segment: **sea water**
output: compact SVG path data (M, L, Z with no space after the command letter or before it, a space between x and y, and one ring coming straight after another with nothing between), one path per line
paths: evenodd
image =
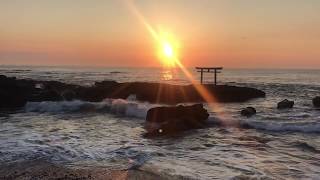
M20 110L12 112L0 112L0 164L21 162L39 159L72 167L104 167L114 169L124 169L137 168L141 170L178 177L198 179L230 179L245 178L280 179L320 179L320 110L312 106L312 98L320 94L320 70L265 70L225 69L218 77L219 83L232 85L254 87L266 92L266 98L261 98L242 103L215 103L212 109L205 105L210 114L209 120L232 121L250 125L252 129L246 129L236 126L218 127L188 131L171 138L162 138L148 139L141 137L144 132L143 126L148 109L161 105L136 101L134 95L126 99L108 99L95 103L76 100L68 102L28 102L25 107ZM157 82L176 84L188 84L192 82L178 69L146 68L87 68L53 67L0 66L0 74L22 78L42 80L55 80L75 84L90 86L96 81L113 80L120 82L130 82L134 81ZM294 109L277 110L276 103L286 98L295 101ZM257 115L250 118L241 117L239 111L246 106L254 106L257 110ZM212 74L205 74L205 78L209 84L213 79ZM200 78L193 68L189 69L195 79Z

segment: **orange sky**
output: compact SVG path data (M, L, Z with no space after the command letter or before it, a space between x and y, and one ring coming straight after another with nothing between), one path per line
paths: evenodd
M208 66L222 66L232 68L320 68L320 1L316 0L259 0L166 0L160 1L152 0L110 0L106 1L94 0L57 0L53 1L33 0L1 0L0 5L0 64L31 65L68 65L91 66L157 66L161 64L157 58L156 43L146 28L128 5L128 1L130 1L155 30L170 32L181 45L180 52L181 62L187 66L203 65Z

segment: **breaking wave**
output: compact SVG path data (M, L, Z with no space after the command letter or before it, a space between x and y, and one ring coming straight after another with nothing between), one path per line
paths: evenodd
M73 113L82 112L80 113L86 112L109 113L122 116L141 118L145 118L148 110L153 106L151 104L145 103L136 102L129 99L128 100L122 99L106 99L101 102L90 102L77 100L71 101L64 101L54 102L50 101L38 102L28 102L25 107L25 111L28 112L51 113Z
M256 129L263 130L279 132L283 132L287 131L292 132L314 133L320 133L320 122L315 122L317 121L311 122L277 122L255 121L242 121L241 124L242 126Z
M49 101L39 102L28 102L25 107L26 112L53 113L84 113L88 112L99 113L108 113L121 116L132 117L143 119L146 119L147 111L151 108L157 106L156 104L154 105L147 103L137 102L134 97L131 96L127 99L106 99L101 102L90 102L77 100L73 101L65 101L53 102ZM320 122L315 121L311 122L301 122L297 121L291 122L277 122L266 120L265 121L261 120L257 121L247 120L241 120L240 125L245 128L253 128L253 129L270 131L279 132L291 132L314 133L320 133ZM213 123L220 121L214 117L210 117L208 120L216 125L219 125L219 123Z

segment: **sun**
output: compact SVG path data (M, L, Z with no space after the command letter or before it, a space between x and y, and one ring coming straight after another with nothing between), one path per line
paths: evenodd
M163 51L164 55L168 58L172 58L174 55L174 51L172 45L169 43L167 42L163 44Z
M169 33L160 33L160 35L158 41L158 52L160 60L164 66L169 67L175 67L177 62L178 56L179 43L178 42L173 36L168 34Z

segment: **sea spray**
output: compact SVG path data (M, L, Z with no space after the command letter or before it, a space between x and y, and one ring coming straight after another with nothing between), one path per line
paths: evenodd
M37 102L28 102L25 107L25 111L28 112L53 113L80 113L84 112L103 113L109 113L122 116L141 118L145 118L148 110L153 106L148 103L144 103L135 101L133 101L131 96L131 100L119 99L106 99L101 102L90 102L77 100L71 101L63 101L55 102L51 101Z

